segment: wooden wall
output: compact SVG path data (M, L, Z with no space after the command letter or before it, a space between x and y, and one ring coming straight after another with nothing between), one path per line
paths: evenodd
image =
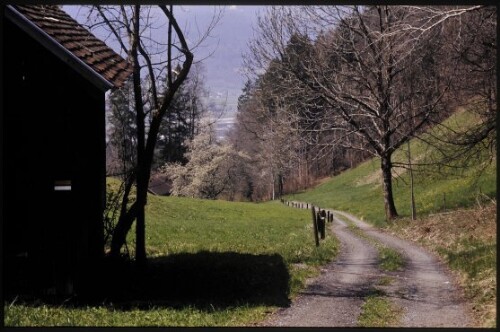
M71 288L83 285L84 281L98 272L93 265L103 256L102 215L105 197L105 95L62 61L6 19L4 25L4 150L5 212L3 237L5 281L12 286L46 292L71 293ZM61 180L71 181L71 191L55 191L54 185Z

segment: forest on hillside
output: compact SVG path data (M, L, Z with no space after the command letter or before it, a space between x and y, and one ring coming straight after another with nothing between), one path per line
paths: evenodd
M483 114L483 121L473 135L464 134L459 137L450 133L450 139L462 144L478 142L483 139L493 140L496 111L496 8L490 7L461 8L400 6L346 7L285 7L271 8L259 20L259 36L253 41L246 61L255 73L254 79L249 81L240 100L238 119L232 138L236 148L254 157L261 156L256 174L268 173L267 178L253 175L256 198L270 199L274 188L278 195L307 187L318 178L335 174L369 157L380 157L386 198L390 200L391 157L395 150L412 138L449 116L459 106L470 105ZM272 188L261 188L270 182L276 183Z

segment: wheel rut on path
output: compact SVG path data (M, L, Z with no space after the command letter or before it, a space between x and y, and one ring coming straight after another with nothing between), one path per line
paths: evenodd
M329 264L323 268L320 276L310 283L289 308L282 309L262 325L271 326L356 326L358 317L360 313L364 297L371 291L371 286L377 276L377 251L369 242L358 237L348 230L347 224L337 219L331 227L340 242L340 251L336 261Z
M299 294L290 307L280 309L259 325L263 326L342 327L356 326L365 298L377 288L383 290L389 300L404 311L397 327L468 327L471 323L466 307L446 267L433 256L421 247L385 233L347 213L340 211L330 210L335 216L330 228L340 242L340 251L335 261L322 268L320 276L308 282L305 290ZM378 252L373 243L353 233L344 220L354 223L363 233L381 243L400 252L405 260L404 270L393 272L381 271L378 266ZM391 277L391 285L384 286L376 285L383 276Z
M403 271L396 273L394 285L388 286L385 290L394 303L403 309L405 313L401 321L401 326L408 327L470 327L471 321L467 307L447 267L432 254L419 246L383 232L349 214L339 211L331 211L350 220L367 235L396 250L403 255L406 265Z

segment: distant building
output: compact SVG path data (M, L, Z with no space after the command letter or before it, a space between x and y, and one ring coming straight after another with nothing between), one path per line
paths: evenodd
M95 265L103 255L103 229L102 216L105 203L105 91L122 85L131 72L127 62L58 7L51 5L4 5L3 10L3 94L4 98L3 123L4 143L2 149L4 192L4 219L2 232L4 293L22 291L50 294L68 294L81 291L87 286L86 281L101 277Z
M148 190L151 194L163 196L169 196L171 192L172 183L171 180L169 180L167 175L159 173L155 173L157 174L152 174L151 177L149 184Z

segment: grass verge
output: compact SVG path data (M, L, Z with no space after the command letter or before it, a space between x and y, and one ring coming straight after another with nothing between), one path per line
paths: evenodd
M382 270L389 271L397 271L403 269L405 264L404 260L399 252L391 248L383 246L380 246L379 248L380 266Z
M402 315L402 310L381 294L375 294L367 297L361 308L361 314L359 315L357 323L359 327L393 327L398 325Z
M415 221L406 218L397 221L388 228L390 232L408 240L415 241L428 248L442 258L449 266L464 290L464 297L473 304L472 308L477 327L496 327L496 297L497 285L496 280L497 272L496 209L496 202L479 202L474 208L439 213L423 217Z
M267 309L265 306L259 307L251 307L243 305L235 308L229 308L222 310L215 309L211 312L193 307L189 307L182 310L169 310L159 307L153 307L146 309L133 309L125 311L115 309L112 305L102 306L92 306L80 308L57 308L47 305L32 306L28 305L7 306L5 321L5 326L88 326L93 327L138 326L171 326L190 327L219 326L239 326L242 321L261 320Z

